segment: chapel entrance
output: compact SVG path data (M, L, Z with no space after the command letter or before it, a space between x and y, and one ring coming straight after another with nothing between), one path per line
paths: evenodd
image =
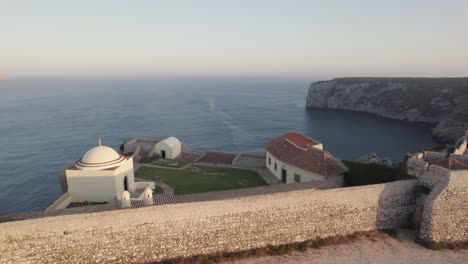
M165 150L161 150L161 156L164 160L166 157L166 151Z
M128 180L126 175L124 178L123 185L124 183L124 191L128 191Z
M287 171L284 169L282 169L282 182L285 183L286 183L287 179Z

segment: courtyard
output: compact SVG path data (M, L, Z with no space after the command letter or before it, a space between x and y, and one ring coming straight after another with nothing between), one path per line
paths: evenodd
M171 187L176 195L185 194L201 193L208 192L237 189L264 186L268 185L264 179L254 171L246 169L215 167L193 165L185 169L169 169L146 166L141 166L137 171L135 175L136 177L156 182L164 183Z

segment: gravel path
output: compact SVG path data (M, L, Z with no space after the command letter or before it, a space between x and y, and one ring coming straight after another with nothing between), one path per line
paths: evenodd
M266 256L262 257L245 259L232 262L238 264L260 264L281 263L285 264L300 263L328 264L337 263L355 264L362 263L397 264L409 263L414 264L445 263L449 264L468 263L468 250L460 250L456 251L448 250L440 250L436 251L425 248L415 243L415 232L411 230L399 230L397 238L385 236L376 240L366 239L362 239L348 243L339 245L327 246L320 249L309 249L305 252L294 251L290 255L274 256Z
M163 190L163 195L174 195L174 189L172 188L168 185L162 182L155 182L155 185L161 187Z

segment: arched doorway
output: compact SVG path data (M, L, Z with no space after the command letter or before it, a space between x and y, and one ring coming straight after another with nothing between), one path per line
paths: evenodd
M128 180L126 175L124 178L123 185L124 183L124 191L128 191Z

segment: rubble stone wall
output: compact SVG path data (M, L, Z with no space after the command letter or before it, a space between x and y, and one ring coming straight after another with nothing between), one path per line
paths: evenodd
M148 262L172 258L220 252L240 251L272 245L285 244L326 237L351 234L357 232L400 227L410 224L411 218L415 211L417 183L415 179L384 184L324 190L304 190L223 200L147 207L142 208L73 215L68 215L1 223L0 228L0 263L65 263Z
M468 176L466 171L452 171L451 175L439 183L435 187L427 197L425 201L424 210L422 216L420 232L420 238L425 241L439 243L462 243L468 241Z

